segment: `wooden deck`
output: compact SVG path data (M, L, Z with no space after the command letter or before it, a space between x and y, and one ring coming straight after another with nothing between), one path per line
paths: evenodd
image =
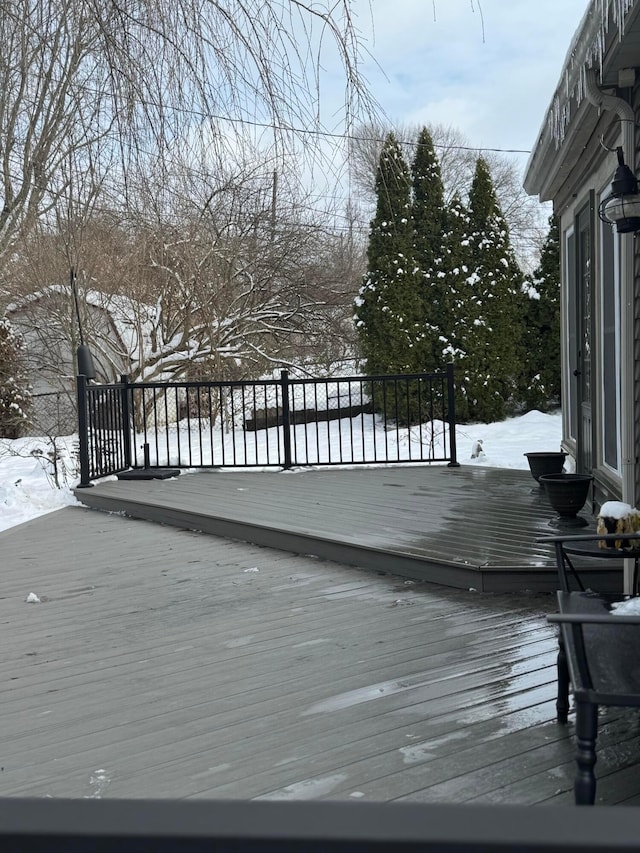
M392 466L385 468L336 469L287 472L207 471L183 475L173 480L109 481L75 493L84 504L96 508L271 547L459 588L491 592L536 590L553 591L558 587L552 549L536 542L539 537L558 533L549 523L555 516L542 491L528 472L467 466L452 469L445 466ZM589 582L597 589L621 589L621 563L593 562ZM594 521L583 511L590 526L576 532L594 529Z
M0 796L93 798L318 799L388 801L570 804L573 772L573 719L566 728L554 723L556 637L544 617L555 605L547 593L487 594L445 588L295 554L81 508L66 508L1 533L2 581L0 608L2 723L0 730ZM613 710L602 720L598 766L600 804L640 804L640 777L636 764L640 742L637 716ZM230 492L237 476L219 475ZM30 592L38 594L41 603L26 603Z

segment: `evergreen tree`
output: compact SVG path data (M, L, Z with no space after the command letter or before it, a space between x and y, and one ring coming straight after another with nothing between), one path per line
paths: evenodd
M424 128L419 137L417 151L410 174L393 133L386 137L376 176L377 213L371 223L368 251L368 271L356 301L356 321L362 352L371 374L432 372L451 360L456 366L456 406L458 420L498 421L517 408L523 386L523 324L531 307L524 293L522 275L511 247L508 229L498 201L489 168L483 157L477 161L467 209L456 196L445 210L440 167L429 132ZM414 389L409 388L396 408L406 410L409 422L414 419Z
M523 361L521 385L521 394L528 409L536 408L545 411L551 405L559 403L561 390L560 341L560 250L559 231L555 216L549 218L549 230L541 252L539 264L531 276L527 277L524 284L525 304L524 321L524 345L527 359Z
M444 203L444 190L440 166L429 131L424 127L418 138L416 154L412 167L414 246L414 257L422 279L422 284L419 291L421 300L421 316L416 328L415 357L415 371L435 372L442 369L443 364L441 339L446 321L446 294L443 270L443 234L445 230L446 214Z
M522 344L522 276L510 244L508 228L499 205L488 166L484 158L478 158L469 197L469 230L468 238L470 259L465 308L469 326L466 350L466 370L469 376L468 393L468 414L471 419L488 422L502 419L518 405L517 394L521 372Z
M22 338L14 331L7 318L0 318L0 437L12 439L19 438L28 421L29 395L21 361L21 352L23 348Z
M368 269L356 301L355 321L362 351L370 374L412 372L415 367L413 348L415 343L416 326L421 320L421 306L417 285L417 276L413 254L413 227L411 217L411 176L395 136L390 133L385 140L376 176L377 213L371 223L367 254Z
M473 346L474 319L478 316L475 303L469 299L471 268L472 261L469 238L470 226L469 215L459 196L454 195L447 209L442 240L443 310L442 332L439 337L439 350L442 363L452 362L455 366L456 418L461 422L469 419L468 391L471 378L468 371L469 359L469 348Z

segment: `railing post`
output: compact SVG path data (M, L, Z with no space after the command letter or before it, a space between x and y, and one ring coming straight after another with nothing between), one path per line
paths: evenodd
M128 382L128 375L123 373L120 377L121 389L121 401L122 421L121 426L123 438L123 448L124 458L128 466L132 468L131 443L131 413Z
M78 488L86 488L91 487L89 464L89 443L87 409L87 378L83 375L76 375L77 402L78 425L79 447L80 477Z
M451 458L448 467L460 467L457 457L456 438L456 424L455 401L454 368L453 363L448 363L446 367L447 381L447 404L450 450Z
M284 452L284 467L286 471L292 467L291 442L291 428L289 404L289 375L287 370L281 370L282 403L283 448Z

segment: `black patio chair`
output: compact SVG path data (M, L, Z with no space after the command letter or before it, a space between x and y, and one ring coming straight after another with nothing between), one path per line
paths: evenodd
M573 693L576 712L577 764L574 791L576 805L595 803L596 782L594 773L599 706L640 706L640 615L615 615L613 605L627 598L623 593L603 593L586 589L575 565L575 556L610 560L628 558L634 560L633 589L637 595L638 565L640 558L640 534L584 534L546 537L540 540L554 545L559 579L558 614L547 617L549 622L559 624L557 715L558 722L567 723L569 707L569 689ZM613 543L623 539L627 547L623 551L612 547L600 548L599 542Z

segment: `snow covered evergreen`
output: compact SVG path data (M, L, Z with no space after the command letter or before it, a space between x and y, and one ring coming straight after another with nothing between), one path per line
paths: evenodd
M472 291L469 283L471 259L469 238L470 224L468 211L458 195L454 195L447 209L446 222L442 240L442 273L445 322L439 340L439 350L441 363L453 362L455 366L456 416L459 421L469 420L468 394L471 381L470 367L473 342L474 302L469 297Z
M456 367L456 413L458 421L495 422L524 409L547 408L549 401L559 397L559 253L556 232L550 231L537 271L525 281L512 248L508 226L498 200L489 165L484 158L478 157L466 207L457 194L446 204L440 165L429 131L425 128L420 134L410 173L393 133L385 141L376 178L377 208L371 227L368 251L368 271L356 301L356 327L369 374L414 373L440 371L448 361Z
M447 287L443 270L443 236L446 225L446 211L444 203L444 189L439 161L435 152L431 135L425 127L418 137L416 153L412 166L414 245L414 256L422 278L419 294L421 316L416 323L416 335L414 351L415 372L423 371L434 372L441 369L443 364L441 339L444 329L448 326Z
M375 216L371 223L367 257L368 269L356 300L355 320L362 352L370 374L387 374L411 372L415 370L413 350L416 337L416 324L423 321L418 288L418 273L413 252L413 229L411 205L411 174L394 134L389 134L384 142L376 177L376 189L377 203Z
M0 438L17 439L28 421L29 393L21 361L21 352L23 348L23 342L21 337L13 328L7 318L0 318Z
M459 270L466 267L466 272L457 276L458 298L452 323L459 328L456 344L461 354L451 353L454 361L462 360L464 390L466 401L466 418L476 421L489 422L503 419L518 406L518 381L520 376L522 355L522 276L510 243L508 227L499 204L488 165L481 156L477 162L474 177L469 195L467 234L455 234L460 243L450 250L460 254Z
M539 264L531 276L526 277L524 284L525 301L525 321L523 325L524 343L526 358L523 363L521 391L526 407L530 409L535 408L545 412L551 403L559 403L561 378L560 341L560 247L558 225L552 215L549 220L549 230L541 252Z

